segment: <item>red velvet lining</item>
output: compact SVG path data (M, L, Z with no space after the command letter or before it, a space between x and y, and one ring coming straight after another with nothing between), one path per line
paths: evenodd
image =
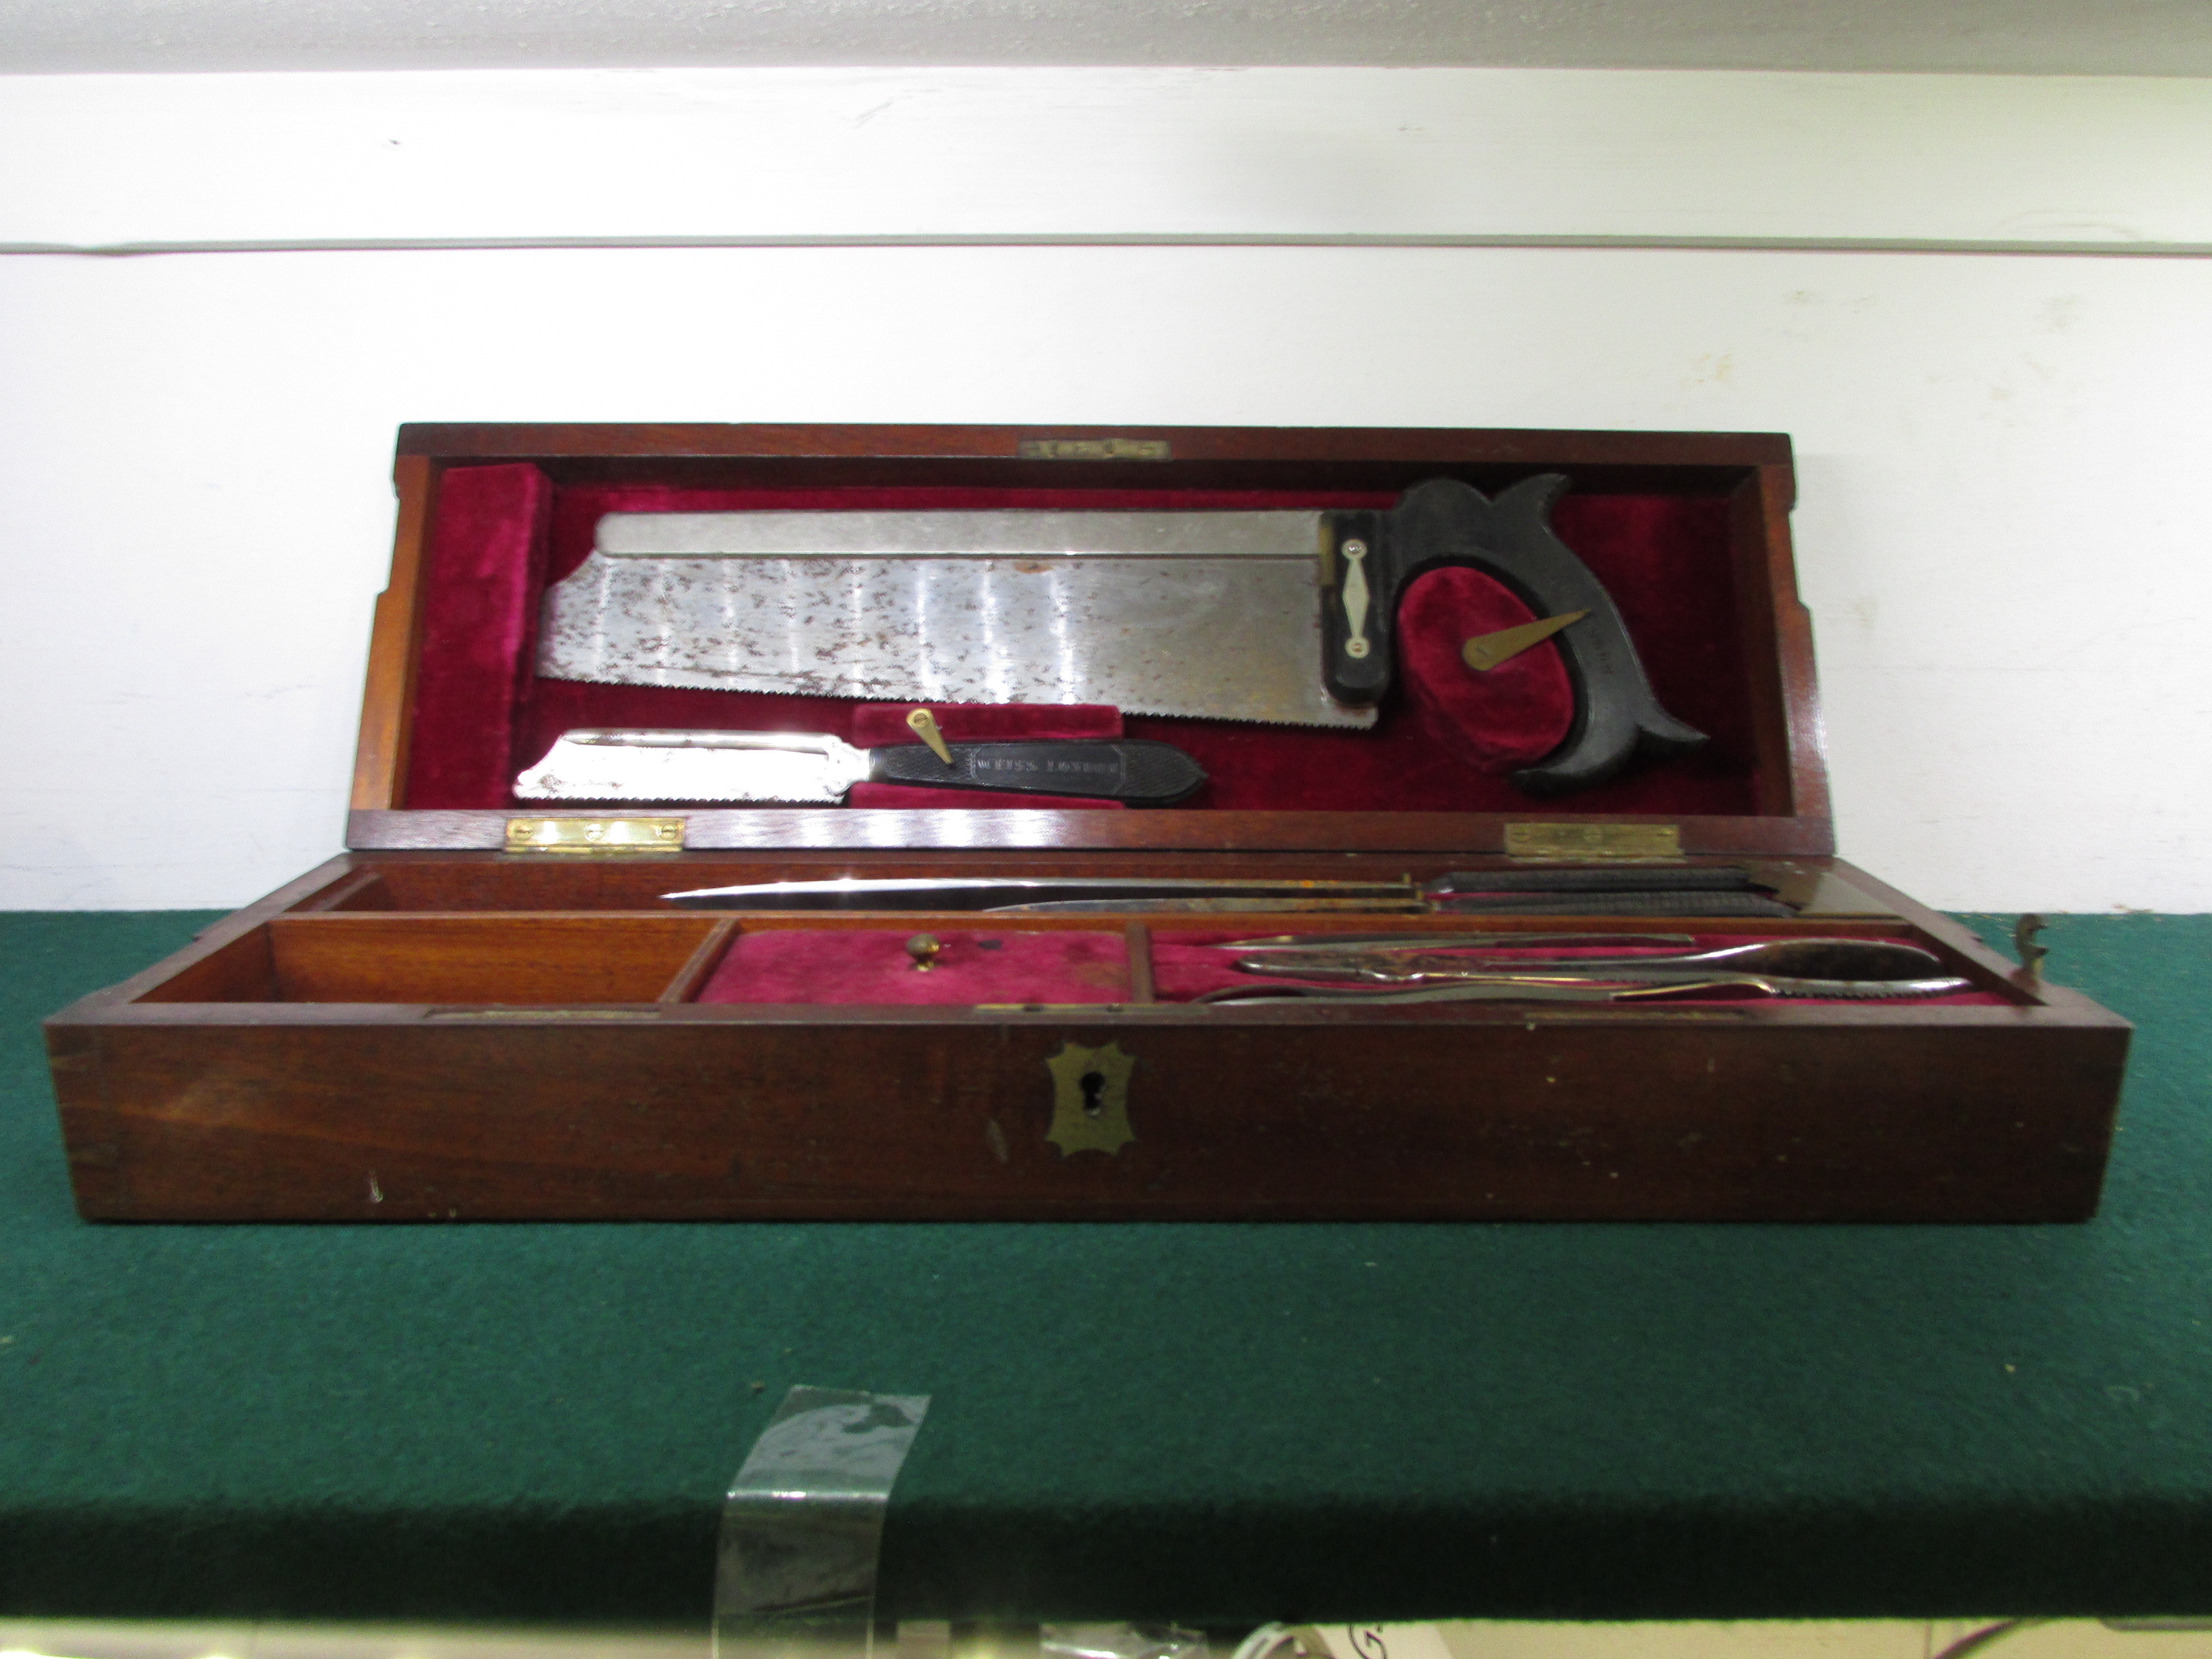
M1242 973L1232 966L1235 953L1211 947L1219 943L1253 937L1249 932L1155 934L1152 956L1156 999L1162 1002L1184 1002L1206 993L1231 986L1262 987L1274 981L1271 977ZM1983 991L1969 990L1947 995L1885 1000L1882 1006L2007 1006L2004 999ZM1759 993L1747 990L1668 999L1684 1004L1775 1000ZM1775 937L1771 935L1700 933L1696 938L1695 949L1715 949ZM1593 947L1587 950L1531 947L1559 957L1612 955L1610 948ZM1793 1001L1856 1002L1859 999L1789 999ZM1686 947L1674 946L1655 949L1654 955L1667 955ZM1917 941L1900 938L1891 942L1914 945Z
M1384 507L1395 497L1370 493L905 489L702 490L628 484L551 486L533 467L454 467L446 474L432 532L404 806L422 809L512 806L511 780L568 727L635 726L829 732L852 741L861 702L850 700L538 680L528 672L543 586L569 572L589 553L598 518L608 511L1049 507L1136 509ZM1712 737L1706 749L1682 759L1634 768L1616 781L1553 805L1555 811L1665 815L1753 813L1758 799L1747 669L1736 617L1725 496L1570 494L1554 514L1557 530L1605 582L1626 617L1662 705ZM1536 803L1439 738L1404 695L1393 694L1375 731L1351 732L1132 715L1127 734L1171 743L1190 752L1212 781L1184 806L1283 810L1528 811ZM1498 752L1534 742L1535 718L1510 743L1486 726L1482 737Z
M444 481L426 562L427 601L421 630L407 801L410 805L504 805L514 773L519 717L529 695L553 491L550 479L535 465L507 465L453 470ZM490 799L488 764L506 772Z
M767 929L740 934L698 995L701 1003L930 1005L1120 1003L1129 998L1125 936L1118 932L1082 929L1030 930L982 928L929 933L944 947L927 972L917 969L906 946L916 931L900 929ZM1237 971L1232 953L1211 947L1250 934L1236 932L1155 933L1152 951L1156 998L1162 1002L1183 1002L1210 991L1233 986L1263 987L1276 981ZM1943 996L1901 1000L1884 1006L2003 1006L2002 997L1971 990ZM1772 1000L1755 992L1723 992L1668 999L1689 1005ZM1697 948L1708 949L1751 942L1773 935L1698 934ZM1599 955L1594 948L1552 951L1561 956ZM1855 1001L1843 999L1790 999L1798 1001Z
M1480 571L1451 567L1425 573L1409 586L1401 601L1397 643L1401 684L1425 732L1442 750L1476 772L1503 773L1534 763L1564 741L1572 724L1572 687L1557 646L1548 639L1486 672L1468 665L1461 650L1469 638L1533 622L1535 617L1517 596Z
M917 969L906 947L916 930L761 930L739 935L697 996L701 1003L970 1005L981 1003L1099 1004L1126 1002L1129 994L1126 938L1120 931L931 930L943 949L927 972Z

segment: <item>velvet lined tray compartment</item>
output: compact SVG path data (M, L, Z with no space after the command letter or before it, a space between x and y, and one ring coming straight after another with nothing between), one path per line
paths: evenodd
M1310 934L1492 933L1498 942L1566 931L1597 934L1691 933L1700 949L1766 939L1838 937L1899 940L1930 950L1974 987L1948 996L1884 1003L1889 1008L2022 1006L2027 994L1896 917L1872 914L1705 923L1526 916L1264 915L1115 917L960 912L706 912L638 908L672 878L667 866L624 866L633 879L616 887L601 879L611 866L426 860L351 872L140 995L139 1001L534 1005L678 1003L787 1006L1143 1006L1184 1005L1203 991L1267 981L1235 974L1215 944L1289 931ZM550 889L594 887L599 907L535 908ZM410 908L403 898L453 900L473 898L470 908ZM728 872L689 863L684 879L714 882ZM936 945L921 969L910 945L925 939ZM1699 1002L1740 1000L1725 992ZM1692 1006L1689 999L1648 1006Z
M494 908L457 914L349 908L395 855L349 854L216 927L182 953L50 1020L48 1039L80 1209L92 1218L275 1219L799 1218L2078 1219L2094 1211L2127 1040L2125 1024L2058 986L2027 987L1957 925L1896 896L1891 915L1726 925L1731 933L1847 932L1924 940L1966 969L1984 994L1969 1006L1830 1003L1204 1008L1139 1001L1086 1006L699 1003L681 985L742 928L873 933L975 926L975 915L743 915ZM1131 1141L1114 1152L1060 1149L1059 1065L1117 1052L1127 1058ZM258 1001L277 985L240 968L283 956L296 975L347 928L377 944L344 976L293 980L316 1000ZM615 866L460 855L482 886L599 885ZM1121 937L1218 932L1218 917L1122 921ZM1252 932L1340 930L1307 915L1238 917ZM1030 918L1023 932L1104 931L1098 918ZM505 931L510 952L471 957L452 942ZM715 867L688 854L655 862L656 881ZM1887 890L1845 866L1832 873L1875 899ZM434 943L435 971L413 958L408 935ZM1540 932L1557 920L1516 916L1507 932ZM595 941L618 965L586 966ZM337 1002L335 994L422 1000Z

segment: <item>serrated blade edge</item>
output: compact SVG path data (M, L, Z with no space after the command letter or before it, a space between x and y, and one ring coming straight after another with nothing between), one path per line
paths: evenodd
M756 802L807 805L841 802L856 776L821 754L775 750L738 750L702 748L634 747L614 744L578 744L563 736L538 763L516 778L514 794L524 800Z

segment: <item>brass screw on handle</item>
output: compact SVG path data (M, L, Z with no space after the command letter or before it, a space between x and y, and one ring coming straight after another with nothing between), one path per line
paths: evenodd
M923 933L912 936L906 943L905 949L917 971L927 972L931 969L945 948L941 942L930 934Z

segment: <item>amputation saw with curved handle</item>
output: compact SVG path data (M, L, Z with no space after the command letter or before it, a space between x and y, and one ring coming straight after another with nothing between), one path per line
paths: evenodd
M1705 738L1659 708L1617 609L1595 577L1550 531L1547 511L1566 480L1544 474L1488 500L1466 483L1443 478L1414 486L1389 512L946 510L608 514L599 520L594 551L546 595L538 672L556 679L929 702L1110 704L1127 713L1344 728L1370 726L1394 674L1392 623L1405 586L1429 568L1468 565L1502 580L1541 616L1589 611L1556 636L1576 695L1573 727L1558 751L1513 776L1530 793L1558 793L1602 781L1637 754L1680 753Z

